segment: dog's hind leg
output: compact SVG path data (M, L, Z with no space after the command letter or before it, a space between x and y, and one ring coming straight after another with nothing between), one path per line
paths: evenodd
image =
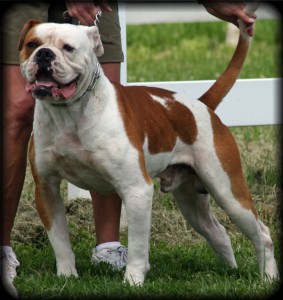
M75 257L71 247L67 225L64 205L60 195L60 179L50 176L48 178L48 182L39 177L34 161L33 143L31 143L29 153L32 172L36 184L35 193L35 197L36 207L40 217L46 230L56 258L57 274L67 276L71 275L78 276L75 265Z
M211 114L212 126L214 134L213 143L214 147L199 147L195 150L202 157L206 159L198 160L195 166L195 170L206 189L215 200L219 206L223 209L236 224L242 232L253 244L255 248L261 277L265 274L268 278L273 278L278 277L278 272L274 256L272 241L268 229L259 219L253 204L251 196L243 174L239 152L235 141L231 133L226 126L223 125L216 116ZM215 152L210 150L215 148Z
M248 191L248 195L244 199L245 193L245 187L242 188L243 195L242 199L235 197L229 188L229 183L222 185L218 183L222 181L218 179L213 182L213 191L206 186L207 190L210 191L217 204L228 214L231 219L239 228L242 232L254 245L256 253L261 276L266 275L268 279L272 279L278 277L278 271L274 256L273 245L268 228L259 220Z
M237 266L232 249L230 240L226 233L225 227L221 225L213 214L210 207L210 199L208 194L202 194L198 193L195 187L194 181L191 177L172 193L173 194L178 206L186 220L199 234L203 236L222 261L233 267Z

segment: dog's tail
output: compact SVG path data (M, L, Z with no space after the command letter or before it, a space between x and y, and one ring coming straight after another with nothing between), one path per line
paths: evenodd
M242 20L239 20L239 24L240 32L238 43L236 49L230 62L228 66L224 72L220 76L216 81L199 99L203 103L213 110L215 110L222 100L227 94L230 90L234 84L238 77L246 57L249 47L251 38L248 34L244 32L245 25ZM245 8L245 10L250 17L258 7L258 3L249 3Z

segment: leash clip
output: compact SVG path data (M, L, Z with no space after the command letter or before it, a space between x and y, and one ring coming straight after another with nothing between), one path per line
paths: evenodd
M98 26L97 22L98 23L100 21L98 17L99 17L103 14L102 13L100 9L97 9L97 11L94 22L94 26Z

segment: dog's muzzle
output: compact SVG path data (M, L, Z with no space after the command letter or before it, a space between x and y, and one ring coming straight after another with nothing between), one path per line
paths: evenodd
M55 60L56 56L54 52L51 49L47 48L40 48L35 55L34 60L37 64L38 66L38 70L36 75L37 81L42 78L46 79L42 81L51 83L51 82L55 83L55 82L52 77L53 71L51 67L51 62ZM51 84L48 85L44 84L40 84L42 85L35 86L33 90L33 94L37 97L41 98L48 97L52 97Z
M47 48L40 48L35 54L33 60L36 64L38 68L35 77L35 81L26 83L26 90L34 95L37 99L46 100L48 99L53 100L64 100L69 98L73 96L75 92L76 88L77 81L79 76L67 84L63 84L55 80L53 74L52 62L56 60L56 55L51 49Z

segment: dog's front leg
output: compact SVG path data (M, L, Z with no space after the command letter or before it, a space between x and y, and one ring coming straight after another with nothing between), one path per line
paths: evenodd
M68 276L73 275L77 277L78 275L75 265L75 257L73 252L71 248L68 231L65 213L65 209L61 198L59 194L59 187L50 186L49 184L46 183L36 186L36 205L38 212L45 227L56 258L57 273L58 277L59 275ZM54 190L58 188L58 193L56 190L56 196Z
M68 231L65 213L65 209L61 198L59 194L59 186L54 187L54 184L50 185L48 183L44 183L36 186L36 205L38 212L45 227L56 258L57 276L68 276L73 275L77 277L78 275L75 265L75 257L73 252L71 248Z
M142 285L146 274L150 267L149 262L149 248L151 224L152 199L153 195L153 184L149 185L145 185L139 188L135 187L129 187L128 191L123 196L125 203L128 225L128 260L124 277L124 282L127 282L131 285Z
M55 176L50 174L47 179L41 178L35 163L35 157L33 147L33 141L31 141L29 152L29 156L30 160L32 173L34 178L36 187L35 190L35 196L36 208L46 230L55 254L57 269L57 276L61 275L68 276L73 275L77 277L78 275L75 265L75 257L71 247L67 225L64 205L60 195L60 185L61 179Z

